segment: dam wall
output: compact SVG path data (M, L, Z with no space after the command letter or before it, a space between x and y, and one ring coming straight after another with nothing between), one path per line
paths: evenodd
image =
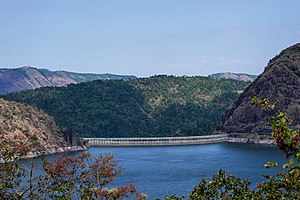
M218 135L212 135L200 136L178 137L163 137L141 138L81 138L83 141L88 142L89 147L90 146L162 146L183 145L190 145L201 144L216 143L227 142L228 140L229 134L222 134Z

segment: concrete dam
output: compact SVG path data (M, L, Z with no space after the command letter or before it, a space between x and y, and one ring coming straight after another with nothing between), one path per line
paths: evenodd
M81 138L86 142L88 142L89 146L162 146L183 145L190 145L201 144L216 143L227 142L228 140L229 134L221 134L217 135L210 135L200 136L178 137L162 137L140 138Z

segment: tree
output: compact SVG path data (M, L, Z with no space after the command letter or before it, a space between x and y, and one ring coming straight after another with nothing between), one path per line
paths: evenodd
M26 138L20 138L19 136L9 137L4 134L0 134L0 154L1 158L0 171L0 199L61 199L65 200L70 199L122 199L126 198L145 199L146 195L137 193L135 186L131 184L114 188L106 188L111 184L113 184L116 177L121 174L122 170L118 165L114 158L113 154L105 154L94 157L87 152L75 157L69 157L64 154L60 155L56 160L52 161L44 160L43 164L40 166L32 160L30 169L17 162L29 154L31 145ZM34 171L38 166L42 169L41 175L34 177L33 175ZM26 182L26 176L29 176Z
M25 176L25 169L19 165L18 161L28 153L30 149L30 142L29 144L30 139L16 135L12 136L7 135L3 133L0 133L0 172L1 170L0 177L0 199L18 199L23 196L23 192L21 187L22 181Z

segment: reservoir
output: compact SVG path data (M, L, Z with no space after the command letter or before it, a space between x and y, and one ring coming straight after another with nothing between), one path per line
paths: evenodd
M218 143L216 144L190 145L188 146L159 146L137 147L91 147L88 151L93 155L110 152L115 154L115 157L124 171L120 177L116 179L116 185L123 185L129 183L134 183L139 192L147 193L149 199L161 198L167 195L177 194L178 195L187 195L193 188L197 184L201 181L201 174L203 174L208 178L217 173L221 169L225 170L229 175L231 173L238 177L251 180L254 184L265 179L261 175L268 174L275 175L275 171L282 171L282 165L286 160L284 154L278 150L276 146L266 145L231 143ZM264 168L264 164L268 161L276 161L280 163L277 168L268 169ZM70 155L77 155L81 152L71 152ZM56 157L53 154L51 158Z

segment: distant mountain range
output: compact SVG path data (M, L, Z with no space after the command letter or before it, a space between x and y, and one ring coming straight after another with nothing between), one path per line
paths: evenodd
M0 94L6 94L24 90L29 89L33 89L41 87L52 86L65 86L73 83L74 84L78 83L91 81L99 79L103 80L118 79L134 79L138 77L125 75L103 74L78 73L63 71L52 71L45 69L40 69L26 66L26 67L17 68L11 69L0 69Z
M83 73L79 73L64 71L51 71L47 69L41 69L33 67L27 66L19 68L0 68L0 95L3 95L20 91L28 89L33 89L43 87L52 86L56 87L65 86L71 84L75 84L84 82L88 82L96 80L124 80L135 79L138 77L131 75L120 75L105 73L106 74ZM256 75L252 75L240 73L235 73L227 72L225 73L217 73L209 75L208 77L218 79L222 78L229 79L239 80L244 81L254 81L257 76Z
M242 73L236 73L226 72L224 73L215 73L208 76L209 77L217 79L223 78L228 79L232 79L244 81L250 81L250 82L254 81L257 77L257 75L253 75Z

